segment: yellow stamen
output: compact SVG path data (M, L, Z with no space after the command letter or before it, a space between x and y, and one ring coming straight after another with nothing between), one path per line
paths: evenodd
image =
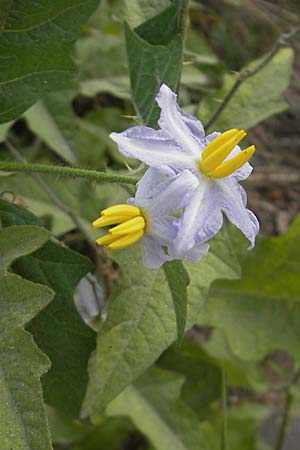
M121 204L119 205L115 205L106 209L104 209L101 213L101 215L105 216L109 216L114 215L121 216L125 215L131 217L135 217L140 215L140 209L132 205Z
M238 169L248 161L254 153L255 151L255 146L253 145L249 147L242 151L237 155L231 159L225 162L220 165L213 171L209 174L212 178L221 178L225 177L229 175Z
M116 238L108 234L105 235L97 239L96 240L97 245L107 245L113 242Z
M234 129L227 130L227 131L216 137L213 141L209 143L202 153L202 159L204 159L207 157L216 150L222 145L226 142L238 132L238 129L234 128Z
M219 146L216 150L211 153L204 159L200 163L200 169L206 173L211 172L218 167L231 152L238 143L246 136L246 131L240 130L232 137L226 141L223 145Z
M122 223L127 221L128 220L132 217L123 215L124 216L111 215L113 216L109 216L105 217L105 216L100 217L93 222L92 225L94 228L98 228L114 224Z
M145 227L145 221L143 217L139 216L138 216L119 225L109 230L109 233L114 236L121 236L139 231L144 229Z
M116 250L122 249L128 247L133 244L137 241L143 236L144 232L145 231L141 230L136 232L135 232L120 238L108 245L109 249Z

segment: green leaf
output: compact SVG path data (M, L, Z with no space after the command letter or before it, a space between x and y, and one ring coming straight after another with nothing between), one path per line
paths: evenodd
M75 58L79 71L78 77L81 88L82 95L93 96L102 92L108 92L116 96L130 100L130 92L124 38L120 33L116 34L112 34L99 31L99 29L93 29L93 36L84 36L76 42L75 54Z
M179 344L183 338L186 325L187 315L187 286L190 282L188 274L182 262L178 260L175 260L170 262L165 263L163 267L165 272L166 277L172 297L175 310L177 326L177 337Z
M295 358L299 358L300 300L299 294L300 290L300 226L298 218L286 233L280 237L258 238L256 248L248 253L241 253L239 257L242 269L242 278L238 281L225 281L219 282L213 286L209 300L203 307L198 322L202 324L211 325L224 331L231 351L242 360L254 361L262 358L270 352L280 349L290 352ZM235 241L235 248L246 247L246 243L237 230L232 230L232 236Z
M74 74L75 66L69 55L72 46L79 34L81 27L99 4L99 0L87 0L83 2L79 0L41 0L37 2L33 0L17 0L5 4L2 12L3 22L0 35L0 82L1 86L0 101L1 106L0 123L9 121L17 117L46 93L62 88Z
M232 386L236 386L254 389L258 392L261 393L268 391L269 387L266 381L261 367L256 364L256 362L241 360L234 354L229 346L225 335L223 331L219 329L214 329L208 341L203 344L203 348L213 361L215 365L226 372L226 381Z
M50 235L47 230L34 226L25 226L18 226L20 227L12 226L1 231L1 242L0 265L0 272L1 272L8 268L11 263L17 258L32 252L36 250L44 244L49 239Z
M121 394L108 405L107 410L108 415L125 415L131 418L135 425L146 435L157 450L164 450L168 449L177 450L203 450L208 448L197 417L189 407L179 398L182 385L184 380L180 375L157 368L152 368L132 385L127 387Z
M182 399L196 412L200 419L206 419L208 415L208 411L212 403L220 400L221 394L221 373L220 369L214 360L208 356L202 348L198 345L185 340L180 347L174 345L163 354L158 363L160 367L176 372L185 377L185 382L182 389Z
M38 102L25 113L24 116L31 130L38 136L52 149L67 162L72 163L76 161L74 150L74 144L77 131L75 121L75 115L72 108L71 103L77 91L75 84L66 89L51 93Z
M41 248L31 255L20 258L13 265L14 271L29 280L49 286L55 293L55 297L51 304L40 313L31 323L29 327L38 345L49 357L52 363L51 368L42 380L45 398L46 402L67 414L77 416L87 382L87 363L89 356L95 345L95 333L82 321L75 307L73 296L76 285L85 274L92 269L92 265L87 258L56 243L49 241ZM37 220L32 214L6 202L0 200L0 218L4 217L3 223L7 225L9 221L14 224L27 222L31 223Z
M116 97L126 100L130 100L130 85L128 75L119 75L117 76L113 76L106 78L100 78L89 80L84 80L80 82L81 87L80 91L82 95L89 97L93 97L100 93L108 93Z
M22 327L43 309L51 300L54 294L52 290L44 286L29 282L14 274L3 271L14 259L31 252L48 240L49 236L46 231L37 227L23 226L17 227L13 226L0 231L0 251L1 257L0 292L0 352L1 356L0 365L0 426L1 450L29 450L34 449L51 450L50 438L44 406L40 378L49 368L49 360L35 345L30 334L24 331Z
M148 270L144 268L141 260L140 247L137 245L125 251L115 252L111 255L123 270L123 279L120 288L115 290L110 298L108 310L108 317L98 334L96 354L90 365L90 379L82 413L84 417L92 412L101 411L109 401L117 395L129 384L145 371L176 338L177 334L177 326L172 295L163 269L155 270ZM207 299L209 286L214 279L218 278L237 277L236 266L237 262L225 233L220 233L212 246L211 252L202 259L199 264L190 265L194 280L194 285L190 284L188 289L191 294L188 301L187 329L191 327L197 319L203 305Z
M69 445L82 440L89 433L91 426L90 424L84 424L70 417L65 415L59 411L49 406L46 406L46 410L53 444L59 444L65 446L71 446Z
M176 35L167 46L157 45L153 45L144 40L134 31L130 29L128 25L125 25L125 34L128 58L130 79L131 83L132 100L137 113L141 120L146 124L150 126L156 126L157 121L159 114L159 110L155 102L155 98L161 84L166 83L171 89L175 90L179 79L183 53L182 39L180 35Z
M288 105L282 97L283 93L288 86L291 74L293 58L293 51L288 48L279 51L267 65L263 69L253 76L245 80L234 95L224 110L213 125L213 129L220 130L225 130L233 127L249 129L271 116L286 109ZM236 80L236 75L226 75L223 86L220 90L206 98L201 104L198 112L198 116L204 124L209 120L233 85ZM249 67L254 67L261 62L261 59L252 63Z
M136 435L137 433L132 423L126 418L103 418L100 419L100 424L96 426L87 434L85 438L79 441L71 450L93 450L97 449L102 450L118 450L128 448L126 443L131 441L131 437Z
M172 4L160 13L161 14L156 15L143 23L134 30L142 39L150 44L155 45L168 45L173 38L176 34L180 33L179 25L180 5L181 1L175 0Z

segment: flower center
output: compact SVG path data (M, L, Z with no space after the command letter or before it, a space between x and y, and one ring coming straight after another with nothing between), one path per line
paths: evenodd
M95 220L92 224L94 228L104 227L110 225L116 225L108 230L107 234L97 239L96 242L99 245L107 245L109 249L113 249L114 250L126 248L133 244L141 238L145 232L146 223L139 208L131 205L123 204L115 205L101 211L99 218Z
M209 143L202 153L201 158L198 162L198 168L200 172L214 179L222 178L231 174L247 162L251 157L255 151L255 146L253 145L240 152L235 156L227 161L224 161L238 143L246 136L246 132L244 130L232 129L223 133L217 137L211 142Z

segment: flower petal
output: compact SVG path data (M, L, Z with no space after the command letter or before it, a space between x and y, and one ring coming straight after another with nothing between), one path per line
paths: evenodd
M174 250L177 257L182 258L192 249L197 245L204 243L216 234L221 228L223 221L223 217L220 209L217 204L218 199L217 194L217 187L216 183L210 181L202 180L198 187L194 192L189 200L189 203L186 207L181 217L178 222L178 233L174 245Z
M147 208L151 218L163 216L171 212L175 212L185 206L193 192L197 187L199 182L196 176L192 174L189 170L185 170L176 176L164 181L158 185L150 204L149 202Z
M251 243L250 248L253 248L255 244L255 238L259 230L259 223L255 215L250 210L246 209L246 194L243 188L238 183L235 177L231 176L222 179L219 183L217 183L219 190L218 199L219 197L219 206L225 213L230 222L231 222L239 228Z
M119 150L122 154L128 157L137 159L152 167L156 168L165 173L171 176L185 168L194 168L194 161L180 149L176 143L167 133L162 130L155 130L151 128L142 126L136 126L128 129L121 133L111 133L110 136L112 140L118 144Z
M177 218L169 216L168 217L157 219L151 222L149 228L149 235L152 237L162 245L166 245L167 246L174 242L177 232L177 224L176 226Z
M141 179L137 184L137 188L135 197L136 203L142 206L146 199L153 197L157 191L157 186L161 184L162 182L166 180L166 176L156 169L152 168L149 168Z
M206 244L201 244L194 247L190 250L189 250L185 256L185 257L189 262L196 263L207 253L209 249L209 245L205 243Z
M190 115L183 113L178 106L176 100L177 96L167 85L163 84L160 89L157 95L156 100L161 109L161 114L158 122L159 126L173 138L185 153L195 158L200 155L200 149L204 144L204 130L200 121Z
M149 236L144 236L142 239L143 246L142 249L142 253L143 263L145 267L152 269L158 268L165 262L170 260L169 256L165 254L162 248L156 240Z
M252 172L253 168L248 162L246 163L232 174L236 180L243 180L247 179Z
M181 115L183 120L189 129L195 139L197 139L200 148L204 147L205 143L205 131L203 126L200 120L199 120L194 116L190 114L187 113L177 106L178 111ZM198 156L198 151L197 154Z

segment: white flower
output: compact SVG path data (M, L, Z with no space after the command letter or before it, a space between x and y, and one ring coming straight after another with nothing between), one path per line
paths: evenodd
M190 185L191 191L183 213L177 224L178 228L174 244L174 252L173 257L182 258L195 247L202 244L214 236L221 228L223 221L223 214L245 234L253 248L255 241L255 237L259 230L259 224L254 214L246 208L246 193L238 182L246 178L251 174L252 168L247 161L251 157L255 150L253 145L242 151L238 145L239 141L247 134L242 130L233 129L223 133L212 133L206 137L203 126L196 118L183 112L176 103L176 95L166 85L162 85L157 96L156 100L161 109L161 114L158 123L161 129L157 130L143 126L138 126L130 128L121 133L111 133L111 137L118 145L120 152L128 157L135 158L164 173L172 178L188 169L195 181Z

